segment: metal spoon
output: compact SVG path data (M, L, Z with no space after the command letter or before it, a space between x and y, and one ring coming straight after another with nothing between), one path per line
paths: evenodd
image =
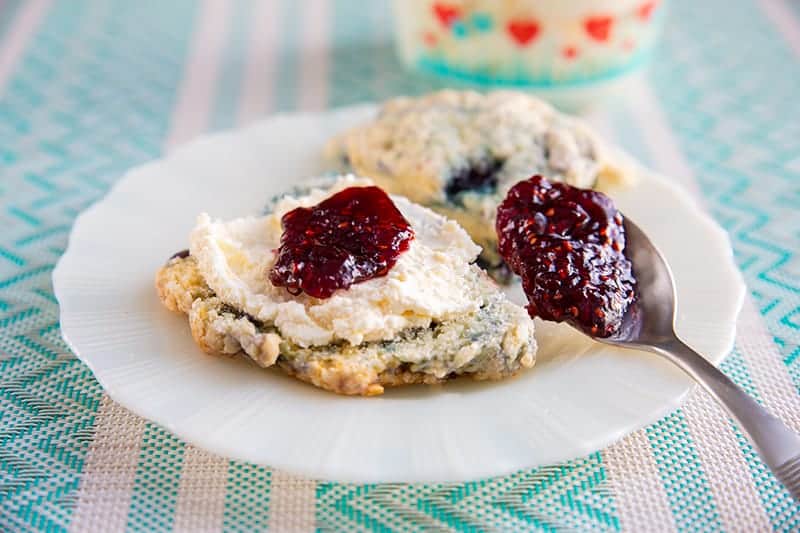
M675 312L675 291L672 273L662 254L636 225L626 218L624 224L627 235L626 254L632 263L637 282L637 301L626 311L620 331L612 337L594 339L605 344L654 352L665 357L683 370L717 400L738 423L768 466L796 500L800 501L800 437L756 402L712 364L682 341L674 332Z

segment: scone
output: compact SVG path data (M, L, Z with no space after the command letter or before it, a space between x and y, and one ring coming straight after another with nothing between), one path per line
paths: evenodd
M344 133L332 140L326 150L327 156L339 165L370 178L390 193L402 195L459 222L482 248L481 261L490 270L501 266L494 224L496 207L511 187L520 180L538 174L582 188L604 188L629 181L630 175L622 158L605 145L581 121L558 112L541 100L523 93L508 91L482 93L447 90L415 98L396 98L385 103L374 120Z
M298 197L282 197L268 214L222 222L202 214L191 234L189 254L176 254L156 275L156 288L165 307L188 315L193 338L202 349L210 354L246 355L262 367L278 366L295 377L336 393L358 395L381 395L385 386L440 383L462 374L480 380L498 380L534 365L536 345L533 335L533 324L524 309L508 301L495 283L474 262L480 250L458 224L399 196L390 199L413 230L413 237L389 269L378 270L378 275L320 295L308 285L276 285L276 274L297 273L299 263L289 263L289 269L280 270L289 239L285 226L299 207L315 207L371 182L345 176L326 189L316 188ZM338 217L339 227L348 222ZM318 251L327 257L327 247Z

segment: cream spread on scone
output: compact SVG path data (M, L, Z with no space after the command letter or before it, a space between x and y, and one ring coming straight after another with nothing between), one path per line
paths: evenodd
M349 176L340 179L330 189L316 189L303 197L284 197L270 214L258 217L245 217L227 221L213 220L208 214L201 214L191 235L190 251L205 282L224 303L260 321L273 323L283 337L300 346L320 346L341 341L354 345L367 341L391 340L401 331L417 327L427 328L434 322L477 311L481 301L479 287L463 281L472 277L469 269L481 250L458 224L401 197L392 198L417 235L386 276L369 280L338 291L325 300L302 294L293 297L286 289L272 286L267 274L275 260L275 251L280 244L282 215L299 206L310 206L347 187L370 185L370 181Z

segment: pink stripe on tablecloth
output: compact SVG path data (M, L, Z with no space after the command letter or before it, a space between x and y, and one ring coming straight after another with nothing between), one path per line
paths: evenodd
M279 32L280 24L280 2L276 0L260 0L255 3L254 10L250 19L250 30L246 56L246 63L238 111L238 123L245 123L259 118L270 110L273 104L274 80L276 75Z
M785 40L796 56L800 57L800 22L793 11L788 5L786 0L759 0L759 4L765 15L774 25Z
M641 77L632 79L625 96L625 104L638 124L637 130L640 132L655 170L677 181L696 196L700 195L699 188L693 176L693 171L687 161L669 124L668 118L652 89L645 79Z
M190 46L190 54L171 121L171 131L164 144L169 147L174 146L204 131L213 105L218 74L228 31L232 8L231 0L206 0L201 9L201 13Z
M614 500L622 530L635 532L642 531L658 531L665 532L676 531L676 525L658 469L650 442L646 434L646 430L642 429L627 436L602 451L603 463L609 483L614 495Z
M104 394L96 418L95 431L83 467L77 495L77 501L69 528L70 532L123 531L127 521L146 422L141 418L131 413Z
M214 532L222 530L228 477L229 460L209 453L191 445L186 445L184 453L178 490L178 495L173 525L174 531L201 532Z
M330 18L328 12L329 3L325 0L309 0L306 5L303 28L302 45L302 55L298 107L304 110L319 110L326 107L328 90L328 68L330 48L329 43L329 32Z
M312 532L316 530L316 482L310 479L297 476L280 471L272 471L270 494L268 531Z
M51 0L29 0L20 7L15 19L11 24L4 38L0 43L0 95L4 94L3 89L32 37L50 7Z
M696 388L683 408L685 420L704 470L724 531L769 531L770 525L766 513L758 511L762 508L759 495L745 458L741 452L736 435L730 423L728 416L705 391Z

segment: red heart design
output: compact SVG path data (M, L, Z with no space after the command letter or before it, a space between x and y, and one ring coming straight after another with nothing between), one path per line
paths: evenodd
M461 10L458 6L440 3L435 3L433 6L434 13L439 20L444 26L449 28L456 19L460 18L461 14Z
M530 19L528 20L511 20L507 25L508 32L517 43L522 46L526 46L538 36L540 30L540 26L536 20Z
M432 47L436 45L437 39L436 35L432 32L431 31L427 31L423 33L423 40L427 46Z
M598 41L605 41L609 38L613 21L612 17L608 16L599 16L595 17L591 17L585 20L584 25L586 31L590 37Z
M656 5L656 1L651 1L645 3L641 5L637 8L637 16L641 19L645 21L649 19Z

